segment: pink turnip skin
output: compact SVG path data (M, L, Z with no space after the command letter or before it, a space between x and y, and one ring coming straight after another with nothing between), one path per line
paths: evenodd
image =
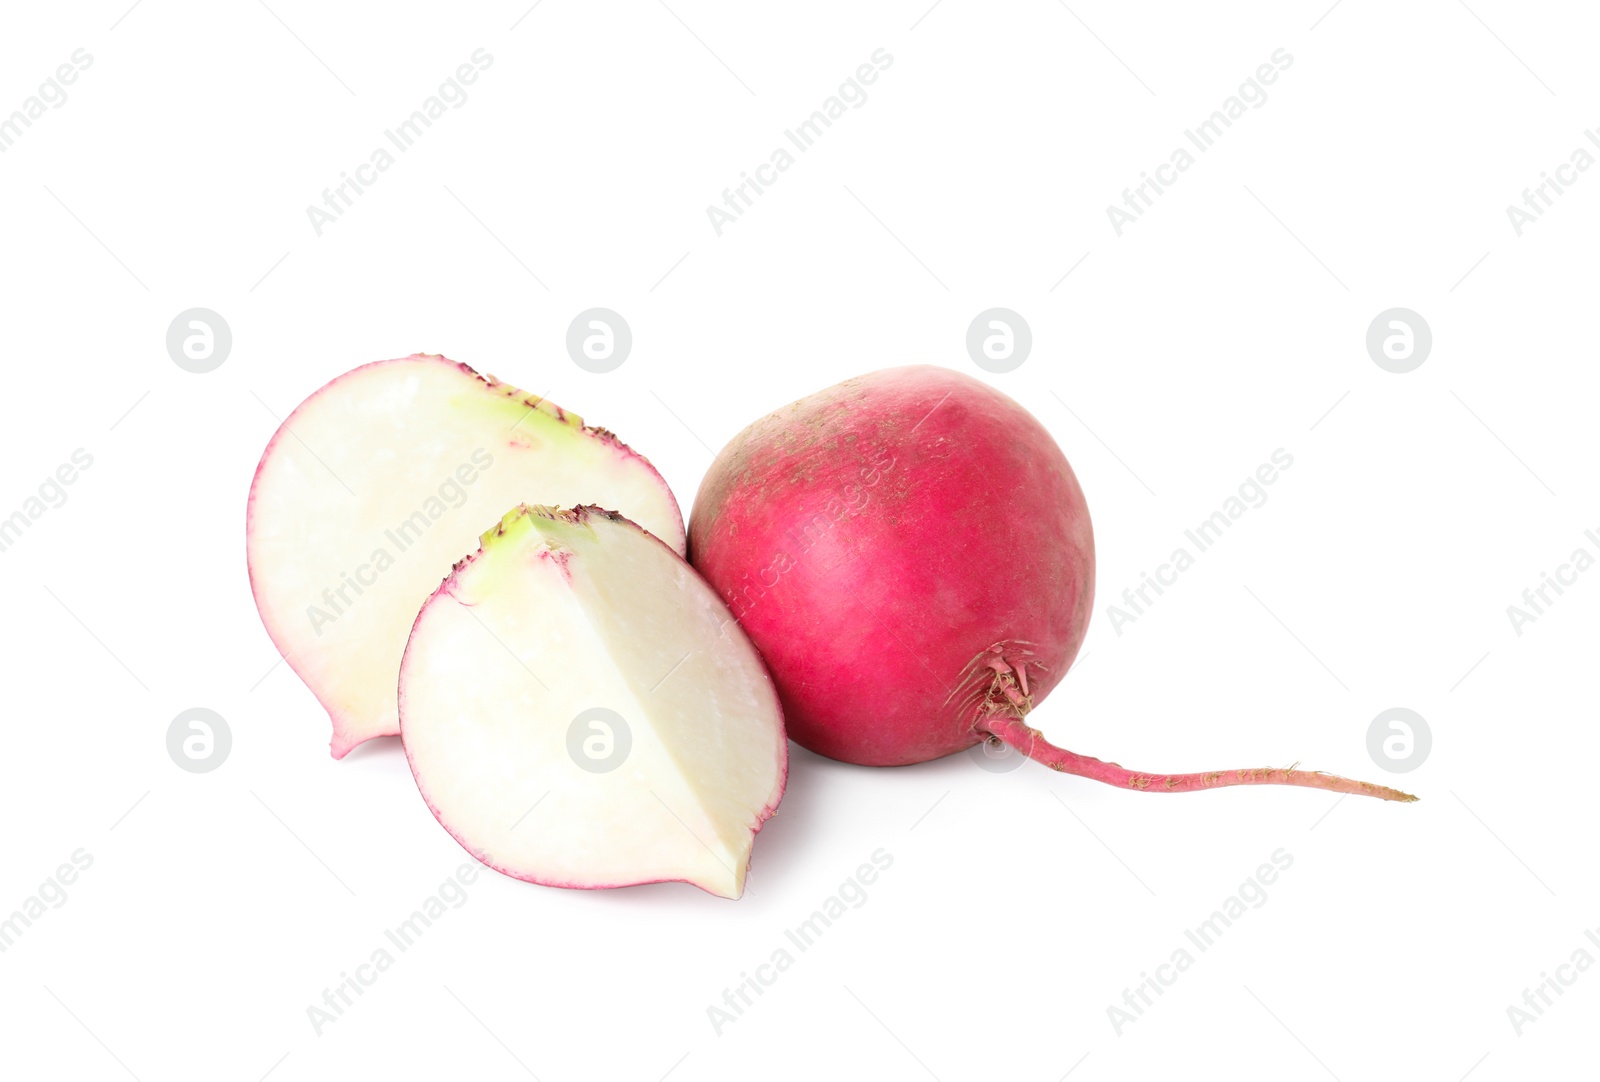
M982 382L944 368L915 366L884 370L846 381L777 410L737 435L718 456L697 494L689 527L690 561L725 599L767 662L780 696L790 737L817 754L864 766L909 765L948 755L987 740L1001 740L1053 769L1144 792L1177 792L1244 784L1289 784L1403 800L1416 799L1396 790L1315 772L1266 768L1171 775L1135 772L1053 746L1024 721L1065 675L1083 643L1094 600L1094 548L1090 518L1081 488L1063 453L1042 425L1016 402Z
M1082 643L1093 602L1093 533L1081 489L1066 459L1047 433L1019 405L972 379L936 367L890 369L845 382L773 413L739 434L721 453L699 489L690 523L691 561L724 597L759 648L778 684L791 737L822 755L864 765L904 765L936 758L975 744L973 694L952 694L976 656L999 643L1011 662L1027 666L1032 694L1040 700L1064 675Z

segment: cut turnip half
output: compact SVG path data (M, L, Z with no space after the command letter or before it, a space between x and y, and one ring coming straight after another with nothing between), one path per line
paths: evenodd
M716 594L678 554L621 515L588 506L569 511L519 506L483 536L480 551L462 562L421 609L401 666L399 697L404 747L422 795L442 825L476 858L510 876L547 885L588 889L681 880L726 898L742 895L753 836L778 805L787 775L787 745L777 694L755 649Z
M396 691L400 661L419 608L463 553L471 551L484 525L521 502L597 504L623 512L681 554L685 539L680 511L666 483L648 462L603 429L586 427L579 416L439 355L419 355L365 365L330 382L307 399L283 422L264 453L252 483L247 514L247 555L252 588L262 619L277 649L327 710L333 725L331 752L337 759L368 738L399 733Z

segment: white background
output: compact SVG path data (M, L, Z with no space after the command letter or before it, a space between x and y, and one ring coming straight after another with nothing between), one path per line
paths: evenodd
M0 912L20 904L80 847L94 864L0 959L0 1071L9 1076L140 1079L921 1077L1096 1080L1190 1074L1241 1079L1524 1079L1590 1070L1600 973L1587 972L1519 1037L1506 1011L1600 926L1593 853L1597 572L1588 574L1518 636L1505 611L1600 526L1593 481L1593 249L1600 171L1585 174L1519 237L1505 214L1597 125L1593 14L1574 4L1116 5L1098 2L733 5L704 0L368 5L118 2L6 6L0 37L0 116L18 106L80 46L94 63L0 158L6 375L0 515L12 513L80 446L94 463L0 560L6 600L7 752L0 760ZM1119 791L1033 767L989 774L964 756L897 771L846 767L795 749L787 797L757 841L748 896L732 904L678 883L591 894L540 888L490 874L320 1037L305 1012L466 858L420 802L395 739L330 760L326 716L275 653L255 614L243 565L246 486L279 416L346 368L419 350L443 352L610 427L659 465L687 512L711 452L761 413L848 376L897 363L939 363L986 378L1032 409L1073 461L1095 518L1100 598L1083 659L1032 720L1064 745L1154 772L1300 763L1402 785L1424 798L1411 806L1273 787L1165 797ZM1114 633L1106 609L1281 446L1295 465L1144 617ZM894 62L855 108L719 238L704 212L880 47ZM319 238L305 212L480 47L494 62L454 109ZM1119 238L1105 210L1281 47L1294 63L1244 117ZM718 1036L708 1010L879 847L895 860L868 895ZM1254 908L1120 1036L1106 1013L1279 847L1295 861ZM636 344L620 370L594 376L565 356L567 322L596 304L624 314ZM1035 346L1015 373L980 373L963 346L973 315L997 304L1023 313ZM168 722L193 705L225 715L235 746L215 773L180 772L164 750ZM1434 734L1425 766L1395 777L1368 758L1367 724L1394 705L1420 711ZM1366 354L1367 324L1395 305L1423 314L1435 345L1416 372L1390 375ZM199 305L227 319L235 345L219 370L194 376L167 357L168 322Z

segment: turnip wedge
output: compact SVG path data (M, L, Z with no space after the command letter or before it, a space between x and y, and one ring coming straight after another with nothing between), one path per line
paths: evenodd
M441 356L420 354L361 366L331 381L303 402L281 425L263 455L252 483L247 514L247 557L252 588L264 625L281 655L326 708L332 722L331 754L337 759L368 738L399 733L396 692L400 660L419 607L462 554L471 550L483 525L519 502L595 503L624 512L681 554L685 547L682 517L669 488L650 463L607 432L554 405Z
M621 515L589 506L568 511L519 506L483 536L480 551L462 561L421 609L402 661L399 692L403 744L421 793L439 822L477 859L512 877L551 886L597 888L665 881L686 881L720 897L737 898L743 891L752 841L782 797L787 771L787 743L777 694L758 654L719 597L677 553Z

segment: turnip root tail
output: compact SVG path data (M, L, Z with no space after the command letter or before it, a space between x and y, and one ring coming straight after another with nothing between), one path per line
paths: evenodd
M1417 801L1416 796L1388 787L1321 772L1278 768L1253 768L1196 773L1164 775L1130 771L1117 764L1078 754L1052 745L1020 717L1010 713L991 712L981 721L981 728L1027 756L1055 770L1117 786L1148 792L1186 792L1240 785L1291 785L1404 802Z

